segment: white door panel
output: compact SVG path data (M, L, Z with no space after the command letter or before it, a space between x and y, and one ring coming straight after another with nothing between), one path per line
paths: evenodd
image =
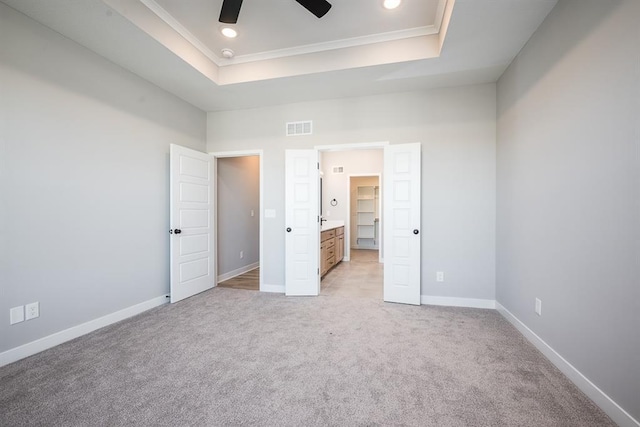
M285 286L285 293L289 296L314 296L319 294L319 288L320 284L318 270L319 255L318 194L318 171L317 167L318 155L316 150L285 150Z
M170 243L170 280L171 302L176 302L213 287L215 283L214 265L212 216L213 202L213 174L211 157L207 154L171 144L170 149L170 222L171 226Z
M420 210L421 184L421 143L386 146L384 150L384 216L385 220L384 235L384 301L419 305L420 303Z

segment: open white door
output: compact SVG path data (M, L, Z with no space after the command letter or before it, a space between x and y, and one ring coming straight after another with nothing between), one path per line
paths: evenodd
M285 225L285 289L285 295L290 296L315 296L319 294L319 225L318 221L319 195L318 154L316 150L285 150Z
M421 160L421 144L416 142L411 144L388 145L384 149L384 233L384 301L409 304L420 305L420 263L421 259L420 230Z
M210 155L172 144L170 148L170 280L171 303L176 302L211 288L215 285L213 262L214 258L212 217L213 199L213 180L212 160Z

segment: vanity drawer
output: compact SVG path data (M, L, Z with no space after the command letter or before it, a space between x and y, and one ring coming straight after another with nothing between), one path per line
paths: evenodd
M335 235L336 230L334 229L330 229L332 230L323 231L321 234L321 241L325 241L329 239L334 238L336 234Z
M326 265L327 263L327 268L329 269L335 265L336 264L335 255L331 255L327 260Z
M325 246L325 248L329 249L334 247L336 242L336 238L334 237L332 238L331 238L322 242Z
M332 257L334 257L335 253L335 246L329 246L331 247L326 247L326 258L328 259Z

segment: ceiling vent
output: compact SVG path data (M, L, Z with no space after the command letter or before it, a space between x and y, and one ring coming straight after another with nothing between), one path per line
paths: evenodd
M286 135L289 136L312 135L312 121L301 121L299 122L288 122L286 125Z
M344 167L342 166L334 166L333 169L333 173L336 174L343 174L344 172Z

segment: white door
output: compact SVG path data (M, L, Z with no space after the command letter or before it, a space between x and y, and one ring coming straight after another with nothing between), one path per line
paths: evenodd
M212 217L213 201L213 173L211 156L203 153L172 144L170 148L170 280L171 303L176 302L211 288L215 285Z
M384 179L383 183L384 199L383 203L384 221L384 301L420 305L420 249L420 208L421 186L421 143L389 145L384 148Z
M285 294L289 296L314 296L319 294L320 281L319 276L319 187L318 154L316 150L285 150L285 231Z

